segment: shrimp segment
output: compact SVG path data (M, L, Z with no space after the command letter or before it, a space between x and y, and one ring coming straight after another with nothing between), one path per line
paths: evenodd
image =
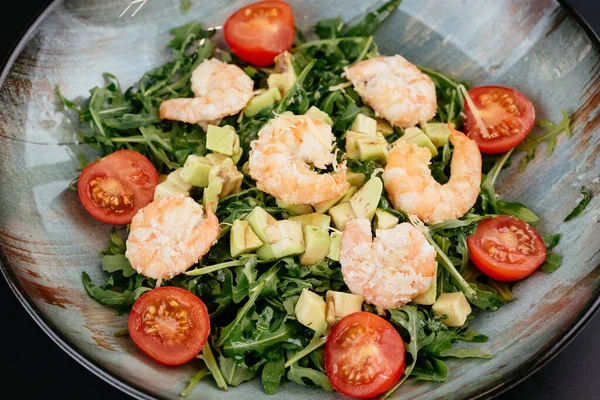
M384 57L377 57L362 61L346 69L343 76L351 82L365 103L372 107L379 115L387 120L393 125L404 128L427 122L433 118L437 109L437 103L434 83L427 75L423 73L414 65L399 55Z
M330 200L344 193L350 186L346 179L346 165L341 163L338 167L338 172L319 174L310 168L312 166L323 169L336 163L336 156L332 153L334 137L328 124L319 120L313 119L307 116L282 115L269 122L258 134L258 138L252 142L249 163L250 174L257 183L257 188L291 204L314 204Z
M215 58L203 61L193 72L191 79L191 88L195 95L195 98L182 98L166 100L161 103L159 111L161 119L176 120L191 123L196 123L219 120L224 117L235 114L244 108L253 96L253 81L242 69L235 65L225 63Z
M219 222L209 206L205 217L202 206L192 199L183 195L173 195L156 200L140 210L134 217L131 224L130 232L126 245L127 249L125 254L133 267L136 271L148 277L160 280L169 279L185 271L199 260L211 247L217 241L219 234Z
M434 249L419 230L408 223L402 223L391 229L383 230L377 230L375 239L372 238L370 222L366 219L354 219L347 223L342 238L340 259L344 281L352 293L362 295L367 302L383 309L397 309L428 290L433 280L436 267L436 254Z
M401 139L397 141L394 148L390 151L387 164L383 176L384 186L393 205L396 209L415 215L420 219L429 224L462 217L475 203L480 191L482 161L480 152L476 143L459 131L452 129L450 136L450 142L455 146L451 162L451 175L449 181L443 185L435 181L428 166L431 156L430 151Z

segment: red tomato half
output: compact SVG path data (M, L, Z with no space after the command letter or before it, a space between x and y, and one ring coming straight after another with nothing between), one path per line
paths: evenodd
M329 336L326 344L324 361L328 377L332 385L336 390L344 395L361 398L368 398L380 395L388 390L398 382L404 371L405 363L405 355L404 342L394 327L386 320L376 315L366 312L356 312L345 317L335 324Z
M269 0L250 4L238 10L228 18L224 26L224 37L232 52L241 59L259 67L263 67L273 64L275 56L292 47L295 36L295 24L291 6L283 1Z
M78 191L79 197L85 209L95 218L108 224L129 224L137 211L153 201L154 191L159 182L158 174L152 163L142 154L129 150L119 150L88 165L82 172L78 180Z
M544 261L546 254L546 248L542 239L535 229L525 222L511 216L499 216L484 220L479 223L474 234L468 238L468 245L473 263L484 273L491 278L501 281L512 281L522 279L534 272Z
M480 151L484 153L502 153L515 147L525 139L533 126L535 118L535 111L532 103L525 95L513 89L500 86L482 86L471 89L468 93L480 114L489 136L485 137L467 102L465 100L465 133L478 144Z
M180 365L189 361L196 357L206 343L210 330L209 314L205 305L198 297L186 290L177 287L163 286L144 293L133 306L128 319L128 328L130 336L141 350L155 360L166 365Z

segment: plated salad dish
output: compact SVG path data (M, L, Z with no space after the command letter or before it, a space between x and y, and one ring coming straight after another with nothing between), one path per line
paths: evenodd
M92 88L84 101L69 100L57 92L68 113L77 112L82 125L80 139L101 152L96 161L80 156L79 172L72 185L89 215L114 227L100 255L105 282L95 282L83 271L81 280L87 293L98 302L128 315L128 325L114 335L128 336L150 360L173 367L191 362L198 369L181 395L189 395L203 379L225 390L258 378L266 394L276 394L284 380L360 398L389 397L407 380L442 382L449 377L453 359L494 357L481 344L489 338L468 326L481 313L498 311L512 300L512 286L534 273L551 273L561 265L561 256L551 250L560 242L560 234L535 229L540 218L525 205L499 197L495 191L503 168L517 161L523 171L542 143L549 158L561 133L570 136L570 119L565 111L561 122L536 121L534 103L516 88L494 85L472 87L427 66L416 65L398 54L380 54L375 31L397 9L401 0L391 0L352 24L335 18L318 22L309 33L298 30L291 5L281 0L268 0L243 6L215 29L193 22L171 30L171 61L144 73L136 84L124 91L115 75L105 73L106 86ZM582 186L583 199L564 220L571 220L583 212L592 195ZM224 37L226 46L216 46L218 36Z

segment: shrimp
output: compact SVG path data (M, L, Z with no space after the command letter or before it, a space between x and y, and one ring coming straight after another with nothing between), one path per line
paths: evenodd
M138 211L132 220L129 236L126 243L126 256L135 270L145 276L159 280L171 278L185 271L199 260L211 247L217 241L219 234L219 222L209 206L205 216L202 207L192 199L181 194L177 194L158 199Z
M455 146L451 162L451 175L449 181L443 185L435 181L428 166L431 156L430 151L401 139L396 142L394 148L389 152L387 165L383 174L384 185L388 195L394 207L407 213L415 215L426 223L430 224L449 219L461 218L475 203L480 191L482 161L480 152L476 143L461 132L452 129L450 136L450 142Z
M277 117L259 131L258 138L251 143L251 151L249 157L249 169L251 177L256 180L258 189L266 192L290 204L314 204L330 200L339 196L351 187L346 179L346 169L345 162L337 166L337 172L320 174L311 169L311 165L322 170L329 165L336 165L336 155L332 153L334 137L329 125L324 122L309 117L286 114Z
M397 309L428 290L434 278L436 267L436 252L419 230L408 223L402 223L391 229L377 230L375 239L372 238L371 227L369 220L363 218L350 220L346 226L342 237L340 258L342 275L346 284L352 293L362 295L367 302L383 309Z
M345 69L343 76L351 82L365 103L372 107L379 115L387 120L393 125L403 128L415 126L419 123L425 123L433 118L437 109L435 86L432 80L415 66L399 55L384 57L378 57L365 60Z
M217 120L237 113L244 108L253 96L253 81L242 69L235 65L225 63L215 58L203 61L193 72L191 79L191 88L196 97L192 98L182 98L166 100L161 103L159 112L161 119L176 120L191 123L197 123Z

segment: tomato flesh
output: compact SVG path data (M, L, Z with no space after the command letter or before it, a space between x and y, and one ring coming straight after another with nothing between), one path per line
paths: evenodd
M166 365L181 365L195 358L202 349L207 340L210 330L210 321L206 306L198 297L186 290L175 287L165 286L150 290L142 295L133 306L128 319L128 328L130 336L141 350L155 360Z
M293 44L295 36L295 24L291 7L288 3L278 0L269 0L250 4L238 10L228 18L224 26L224 37L232 52L241 59L259 67L264 67L273 64L275 57L282 52L290 49Z
M507 151L515 147L524 140L532 129L535 118L535 110L532 103L525 95L514 89L500 86L482 86L471 89L468 93L479 113L489 136L485 135L477 121L467 101L465 101L465 133L478 144L480 151L484 153L499 153Z
M546 248L542 239L535 229L525 222L511 216L498 216L494 218L484 220L479 223L474 234L468 238L468 245L473 263L487 276L500 281L512 281L522 279L534 272L544 261L546 254Z
M380 395L388 390L398 382L404 371L404 342L394 327L385 319L367 312L356 312L343 318L335 324L326 342L325 357L325 365L328 377L333 387L339 392L345 395L361 398L368 398Z
M129 150L119 150L107 156L88 165L82 172L78 180L78 192L82 205L92 216L101 221L112 224L129 224L137 211L153 201L154 191L159 182L158 174L152 163L142 154Z

